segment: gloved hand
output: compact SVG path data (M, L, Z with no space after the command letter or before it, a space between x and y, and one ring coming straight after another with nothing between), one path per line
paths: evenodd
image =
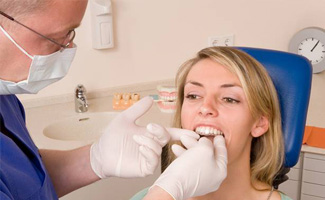
M159 186L171 195L176 200L180 200L187 199L191 197L200 196L211 192L217 190L227 175L227 150L225 144L225 140L223 136L216 136L214 139L214 144L208 139L204 137L198 141L193 138L186 136L182 136L181 141L187 150L178 145L173 145L172 149L177 157L155 182L153 186Z
M198 139L198 135L193 132L174 129L169 129L170 133L164 128L156 124L148 124L147 127L142 127L135 124L135 121L147 112L153 104L153 101L151 97L145 97L128 109L124 111L111 121L104 133L90 148L90 160L93 171L101 178L112 177L122 177L126 178L139 177L143 177L152 174L158 165L163 146L171 139L169 138L179 139L180 135L185 134Z

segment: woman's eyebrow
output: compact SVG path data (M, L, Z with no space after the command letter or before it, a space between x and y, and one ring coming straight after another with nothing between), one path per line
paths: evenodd
M243 88L241 86L235 83L232 83L228 84L223 84L219 87L222 88L227 88L234 87L238 87Z
M195 85L201 87L203 87L203 84L200 83L195 81L189 81L185 83L185 85L190 84Z
M239 84L233 83L228 83L220 85L220 88L228 88L237 87L242 88ZM194 81L189 81L185 83L185 85L190 84L201 87L205 87L204 86L202 83Z

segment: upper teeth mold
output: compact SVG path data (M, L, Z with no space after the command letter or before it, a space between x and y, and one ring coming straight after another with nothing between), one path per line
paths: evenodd
M199 135L206 136L214 136L219 135L224 136L224 133L221 131L211 127L207 127L199 126L201 127L197 127L195 130L195 132L199 134Z

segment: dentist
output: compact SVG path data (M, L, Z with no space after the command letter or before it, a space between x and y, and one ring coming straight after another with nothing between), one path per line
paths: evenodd
M144 98L132 107L119 115L108 125L106 130L99 140L92 144L74 150L64 151L38 149L33 142L26 127L24 109L15 94L34 94L49 85L63 78L67 73L76 52L76 46L72 43L75 36L75 30L81 23L87 4L87 0L0 0L0 155L1 159L0 168L0 199L25 199L46 200L57 199L75 190L104 178L113 177L121 177L125 178L142 177L152 174L158 165L160 155L163 147L170 139L177 140L186 140L196 138L187 149L183 149L179 154L179 162L174 162L153 187L146 199L180 199L184 197L200 195L217 189L226 175L226 169L227 159L224 139L212 145L209 141L202 142L194 132L177 129L166 129L156 124L150 124L146 127L135 126L135 120L144 114L152 106L152 98ZM193 164L190 171L182 170L183 162ZM211 171L220 174L214 178L210 177ZM189 173L196 175L190 178ZM211 153L199 154L207 151ZM175 172L178 177L175 181Z

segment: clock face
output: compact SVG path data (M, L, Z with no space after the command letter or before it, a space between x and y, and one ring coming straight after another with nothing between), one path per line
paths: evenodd
M298 49L298 54L304 56L308 59L309 59L312 64L314 65L319 63L324 60L325 54L325 44L324 44L319 40L312 37L304 40L299 44Z
M324 29L317 27L308 27L304 29L303 29L295 34L290 41L289 46L289 51L300 55L303 56L309 60L312 66L313 72L314 73L319 73L323 71L325 71L325 29Z

